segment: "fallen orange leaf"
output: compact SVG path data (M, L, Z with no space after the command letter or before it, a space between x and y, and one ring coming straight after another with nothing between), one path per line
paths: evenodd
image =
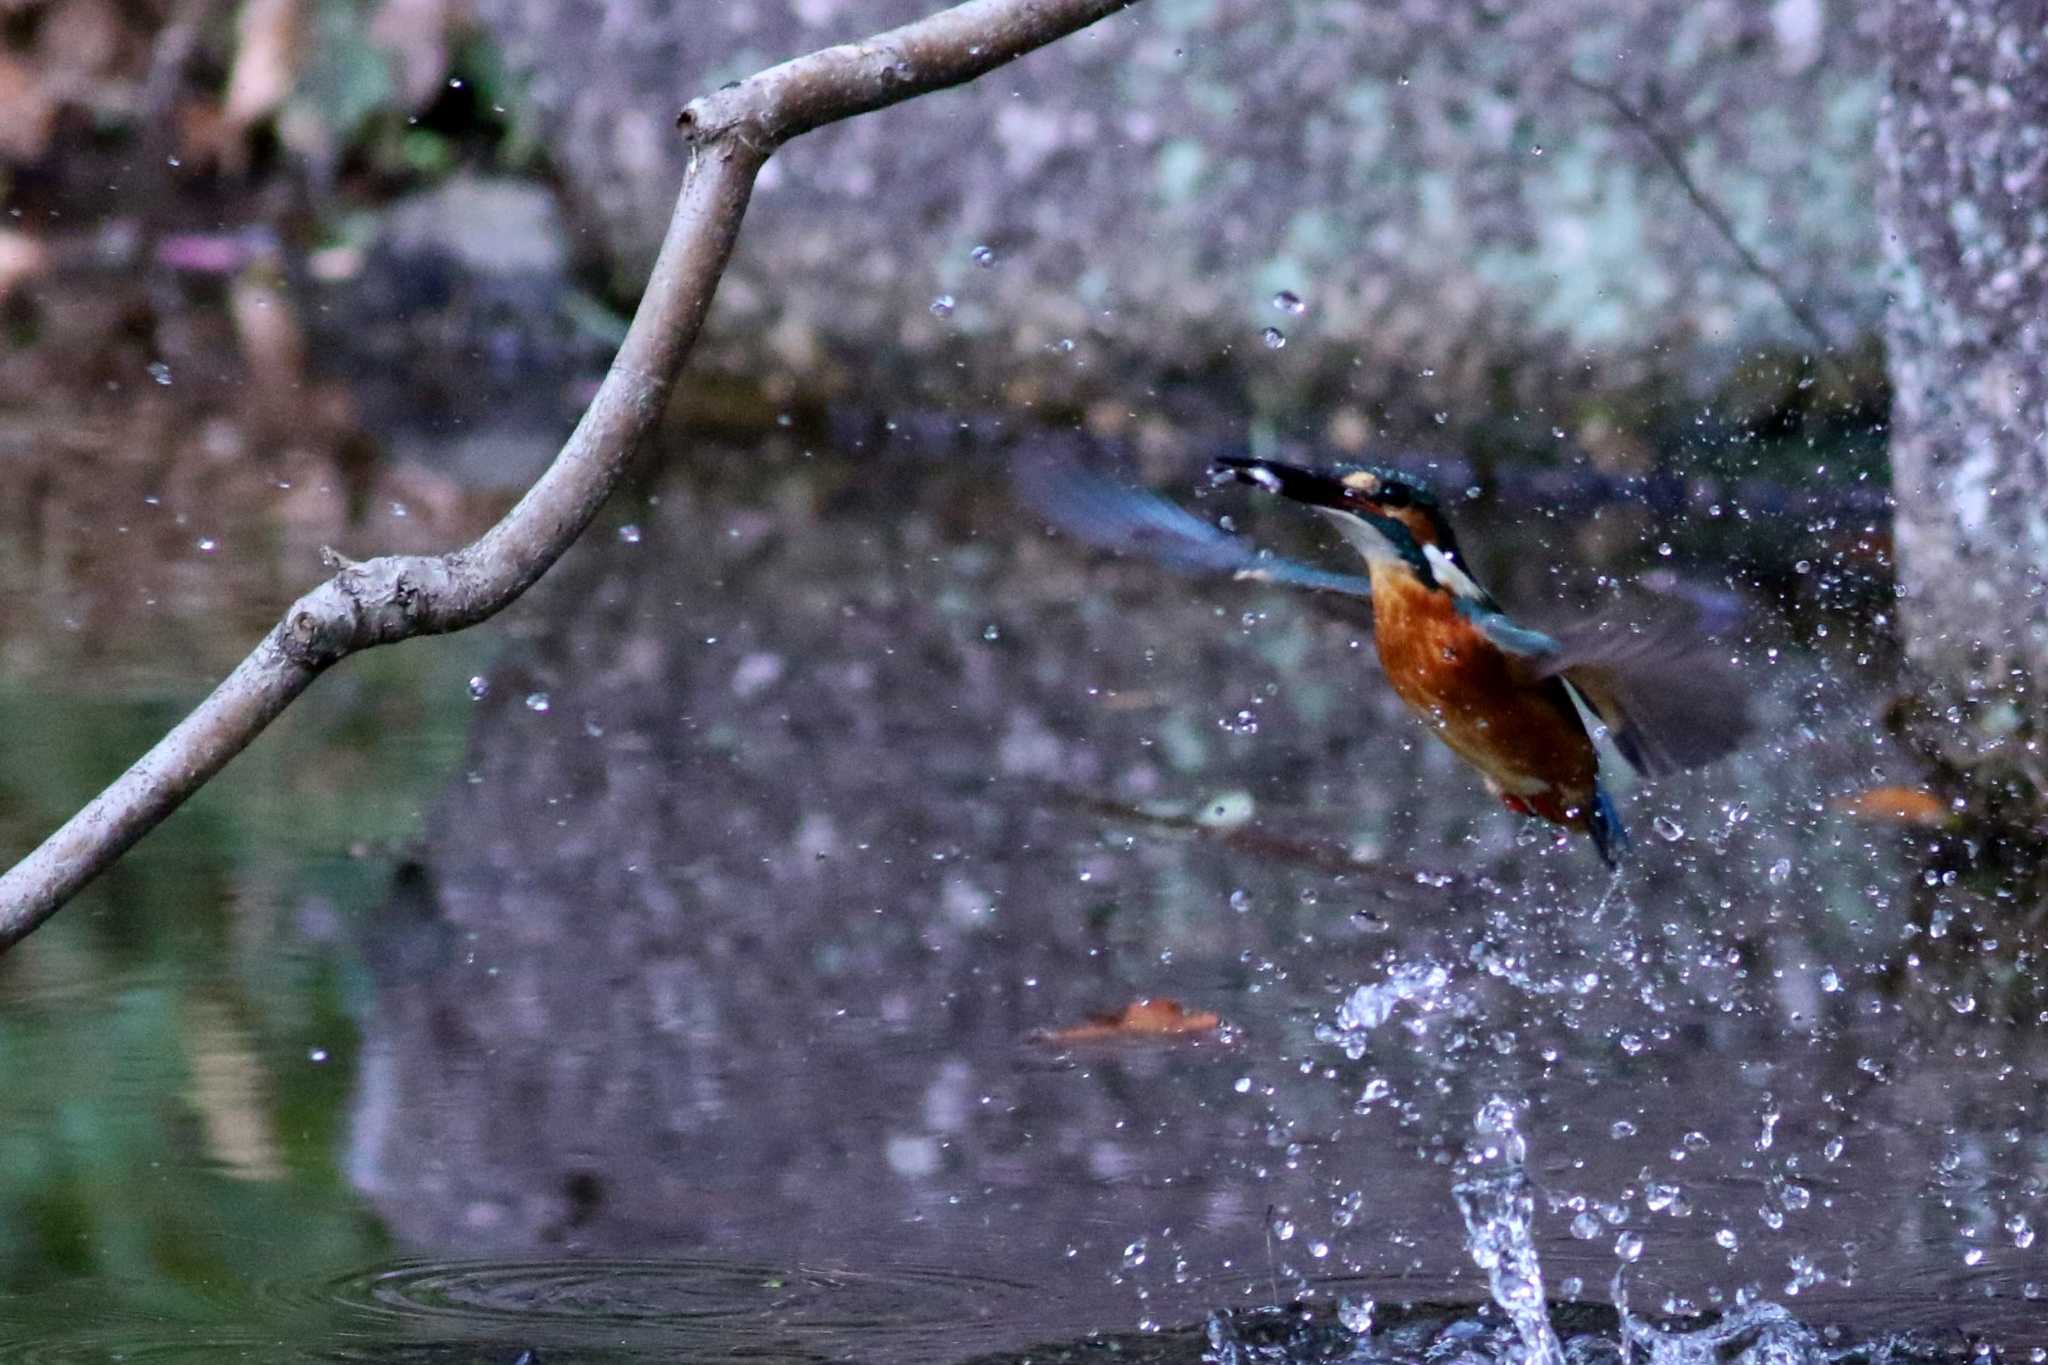
M1122 1010L1092 1014L1085 1023L1042 1033L1040 1037L1047 1041L1062 1044L1179 1037L1210 1034L1219 1029L1222 1020L1211 1011L1189 1011L1177 1000L1164 997L1151 997L1135 1001Z
M1865 821L1926 827L1937 827L1949 823L1950 812L1946 804L1925 790L1900 786L1884 786L1835 798L1830 804L1834 811Z

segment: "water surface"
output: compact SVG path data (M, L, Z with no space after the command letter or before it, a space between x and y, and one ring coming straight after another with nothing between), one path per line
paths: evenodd
M1961 835L1852 819L1840 798L1919 776L1880 722L1894 684L1860 522L1765 514L1689 527L1616 503L1557 518L1483 498L1460 510L1477 569L1510 601L1543 607L1598 596L1600 576L1672 569L1749 593L1762 743L1721 768L1624 793L1639 852L1624 880L1504 813L1390 701L1361 623L1249 584L1206 584L1054 539L1010 495L1002 467L1035 433L916 447L876 426L682 442L540 590L486 629L351 660L176 818L0 968L0 1246L8 1359L818 1359L956 1360L1103 1333L1159 1333L1163 1351L1204 1348L1164 1330L1297 1297L1314 1306L1484 1301L1453 1191L1489 1100L1515 1111L1534 1194L1534 1244L1551 1297L1605 1303L1621 1265L1633 1312L1685 1314L1768 1298L1864 1343L1901 1330L1982 1336L2012 1358L2048 1346L2048 1181L2036 886L1977 869ZM358 469L324 446L271 465L204 464L204 413L141 419L149 390L98 409L108 431L157 433L156 458L31 479L40 446L12 455L6 534L0 836L21 849L172 723L313 574L314 548L453 543L502 499L431 465ZM1151 995L1219 1014L1225 1027L1196 1039L1076 1046L1042 1035ZM1318 544L1278 512L1220 496L1195 504L1305 553Z

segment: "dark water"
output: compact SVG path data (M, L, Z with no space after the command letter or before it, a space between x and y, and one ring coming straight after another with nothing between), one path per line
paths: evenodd
M1854 821L1839 798L1918 776L1879 721L1894 681L1856 524L1779 516L1675 526L1620 505L1576 525L1482 501L1462 516L1478 569L1512 603L1590 596L1601 574L1737 575L1761 606L1749 657L1765 739L1722 768L1626 793L1639 856L1623 881L1502 812L1389 701L1361 627L1253 585L1201 584L1052 540L1007 494L1000 456L1032 435L937 451L798 430L687 441L534 596L487 629L352 661L116 871L0 967L0 1358L27 1360L956 1360L1067 1341L1067 1353L1232 1361L1349 1353L1254 1312L1299 1297L1325 1328L1374 1304L1378 1360L1500 1354L1454 1186L1527 1174L1533 1248L1549 1298L1608 1304L1618 1269L1632 1313L1681 1316L1771 1301L1830 1336L1640 1341L1662 1359L1807 1359L1908 1331L2039 1360L2048 1348L2048 1075L2037 885L1982 871L1964 835ZM450 543L491 512L493 495L432 467L350 464L346 437L307 438L273 463L205 463L205 393L102 398L85 432L156 441L139 460L89 442L85 468L10 456L0 680L0 840L21 849L161 731L313 574L312 548ZM1220 1014L1225 1028L1194 1040L1065 1046L1040 1035L1150 995ZM1480 1159L1487 1109L1509 1114L1524 1160ZM1220 497L1206 507L1304 548L1286 519ZM23 419L80 427L15 395Z

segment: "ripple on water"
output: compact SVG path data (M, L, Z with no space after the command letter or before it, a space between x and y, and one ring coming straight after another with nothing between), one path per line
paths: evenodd
M40 1340L15 1340L0 1335L0 1358L12 1365L110 1365L114 1362L140 1362L144 1365L166 1365L218 1361L255 1362L297 1360L305 1357L282 1346L274 1337L244 1331L207 1329L136 1322L117 1327L95 1324L89 1331Z
M855 1270L790 1267L708 1259L413 1261L374 1268L330 1283L328 1300L349 1318L342 1330L517 1340L536 1345L591 1342L685 1352L697 1349L743 1352L755 1360L806 1360L856 1349L863 1358L955 1358L967 1351L1020 1343L1045 1327L1049 1315L1046 1292L1021 1282L925 1267Z

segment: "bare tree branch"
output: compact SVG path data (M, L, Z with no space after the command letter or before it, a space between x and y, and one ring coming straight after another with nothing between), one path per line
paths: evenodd
M22 939L228 763L325 670L359 649L475 626L519 598L580 536L622 476L637 445L657 421L700 329L737 235L757 173L776 147L807 130L964 82L1125 8L1136 0L970 0L950 9L859 43L836 46L782 64L689 103L677 120L692 148L678 202L639 308L606 379L555 461L507 515L471 545L441 556L398 556L348 564L300 599L220 686L131 768L0 879L0 952Z
M1609 102L1623 119L1639 131L1664 162L1696 209L1704 216L1748 270L1770 287L1790 314L1824 351L1833 349L1837 343L1819 319L1790 286L1781 273L1764 262L1743 241L1732 220L1691 174L1682 148L1643 111L1635 106L1615 87L1568 73L1565 78L1572 84Z

